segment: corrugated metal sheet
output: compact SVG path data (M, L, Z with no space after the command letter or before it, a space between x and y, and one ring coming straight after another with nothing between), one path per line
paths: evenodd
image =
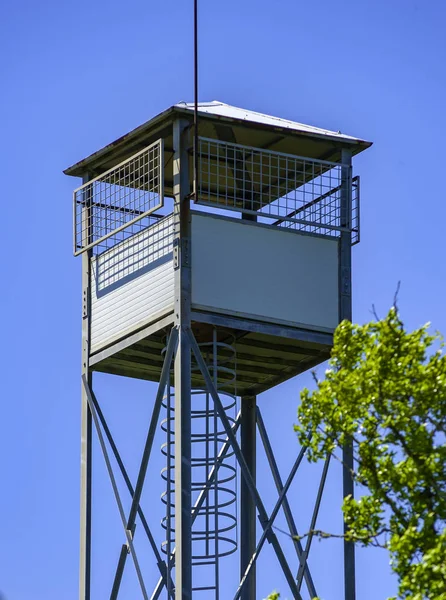
M96 258L92 259L92 292L91 353L96 352L108 345L148 324L173 309L173 293L174 287L173 278L172 245L173 223L172 217L168 217L139 234L132 237Z
M193 214L192 223L192 307L203 310L231 313L240 316L324 331L331 331L338 325L338 241L334 238L318 237L255 224L208 215Z

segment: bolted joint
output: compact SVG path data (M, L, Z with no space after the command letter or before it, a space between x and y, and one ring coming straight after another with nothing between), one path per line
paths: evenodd
M180 242L179 238L175 238L173 241L173 266L174 270L178 269L180 265Z
M342 267L341 274L341 293L344 294L350 295L351 293L351 269L347 267Z
M190 239L189 237L184 237L184 235L181 239L177 237L173 241L173 266L175 271L181 267L190 267L191 262Z
M275 536L273 532L269 526L269 521L266 517L262 519L260 515L258 515L258 519L261 525L263 530L266 534L266 538L269 544L273 543Z
M88 288L83 290L82 310L82 315L83 319L87 318L89 313L88 292Z
M165 580L167 581L167 567L165 562L163 561L158 561L157 563L160 573Z
M129 538L132 542L133 540L134 532L134 528L131 529L133 530L126 529L126 534L128 540ZM128 541L127 544L127 554L130 554L130 545Z

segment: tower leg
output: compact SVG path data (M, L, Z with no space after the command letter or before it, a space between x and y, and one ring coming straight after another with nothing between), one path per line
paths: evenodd
M80 496L80 553L79 576L79 600L90 600L91 556L91 509L92 475L92 417L85 389L82 384L81 401L81 467ZM91 390L92 384L92 374L89 368L90 340L90 287L91 251L83 252L82 259L82 364L81 372L86 378ZM86 245L90 243L93 229L91 218L91 191L86 187L84 194L84 206L82 212L82 224L83 238L82 242ZM90 179L88 172L83 176L83 184Z
M188 122L180 119L173 123L173 137L174 153L173 164L174 206L174 277L175 301L174 305L175 323L178 330L178 344L174 367L175 405L175 539L176 550L175 571L175 600L192 600L192 522L191 513L192 503L191 480L191 347L189 333L191 326L191 288L190 235L191 222L189 193L190 195L188 160Z
M91 447L92 449L92 418L85 392L82 389L81 408L81 481L80 486L81 490L80 505L80 560L79 583L79 600L90 600L90 581L91 559L91 484L92 462ZM88 377L91 387L91 373Z
M340 321L352 319L351 271L351 235L350 231L343 231L340 237L339 267L340 300L339 315ZM351 225L351 151L342 150L341 210L341 226L349 229ZM355 573L355 547L353 543L344 540L344 588L345 600L355 600L356 596ZM352 443L347 441L343 448L343 496L354 496L354 487L351 472L353 468L353 450ZM348 530L347 526L344 522L344 534Z
M251 493L242 477L241 483L240 522L240 577L243 576L256 549L256 505ZM256 396L246 396L241 398L241 451L245 459L248 468L255 483L256 475ZM244 586L241 596L241 600L256 600L256 573L254 564Z
M175 490L175 515L176 571L175 594L176 600L190 600L192 596L192 550L191 533L192 529L191 512L192 505L191 498L191 351L189 341L184 329L180 327L177 353L175 359Z

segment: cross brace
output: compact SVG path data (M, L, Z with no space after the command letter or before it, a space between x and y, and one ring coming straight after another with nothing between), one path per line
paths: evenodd
M210 471L205 484L192 510L191 523L193 524L210 489L213 481L227 453L231 449L236 457L243 478L257 508L259 520L263 529L260 539L237 589L233 600L239 600L246 581L266 541L272 545L295 600L302 600L300 590L304 577L311 597L316 597L316 592L307 563L328 469L330 457L325 462L310 525L308 538L304 549L297 536L297 532L286 495L304 456L307 447L302 448L283 486L260 411L257 406L257 425L270 466L279 496L269 517L237 441L236 436L240 423L240 413L234 424L229 421L199 347L190 329L188 327L185 332L189 339L191 350L194 355L227 436L219 452L215 466ZM133 542L136 524L136 516L138 515L151 546L160 572L160 579L150 598L156 600L165 586L170 597L174 598L174 588L170 572L175 563L175 548L168 559L168 568L162 558L140 504L140 500L159 417L163 395L170 376L170 371L178 342L178 329L174 327L169 338L159 385L142 458L136 486L133 488L122 460L97 400L84 374L82 378L88 404L97 433L123 526L126 540L121 549L110 600L116 600L128 553L132 558L144 600L149 598ZM293 576L280 544L273 530L274 522L281 508L283 508L299 561L297 577ZM103 433L104 432L132 499L132 504L128 517L126 518L116 482Z

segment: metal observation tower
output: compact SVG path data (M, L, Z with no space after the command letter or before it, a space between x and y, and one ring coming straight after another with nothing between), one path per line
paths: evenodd
M74 193L74 254L82 257L82 359L80 600L95 600L91 591L92 503L92 441L95 434L102 450L122 523L122 547L116 549L115 575L111 577L109 591L100 598L118 599L125 564L132 561L143 599L256 600L256 561L266 544L273 549L294 599L313 598L318 590L308 562L312 536L290 542L295 556L287 558L273 523L281 510L291 536L299 534L287 493L306 450L297 448L293 469L282 479L256 398L259 394L328 359L336 324L351 317L351 246L359 241L359 177L352 177L352 157L372 144L350 136L214 102L198 104L199 120L198 133L193 130L193 104L179 103L64 171L83 180ZM137 479L132 483L92 385L95 371L152 381L158 384ZM151 504L162 502L164 517L155 524L142 500L149 460L153 457L154 436L162 427L163 495L151 497ZM273 510L268 511L256 485L256 441L263 445L278 494ZM344 543L344 600L355 599L354 547ZM326 460L307 531L315 528L328 467ZM233 590L229 594L225 564L235 552L240 556ZM348 466L353 463L348 447L344 451L343 495L353 491ZM137 536L146 536L154 559L149 563L138 558ZM126 512L118 483L123 480L132 501Z

